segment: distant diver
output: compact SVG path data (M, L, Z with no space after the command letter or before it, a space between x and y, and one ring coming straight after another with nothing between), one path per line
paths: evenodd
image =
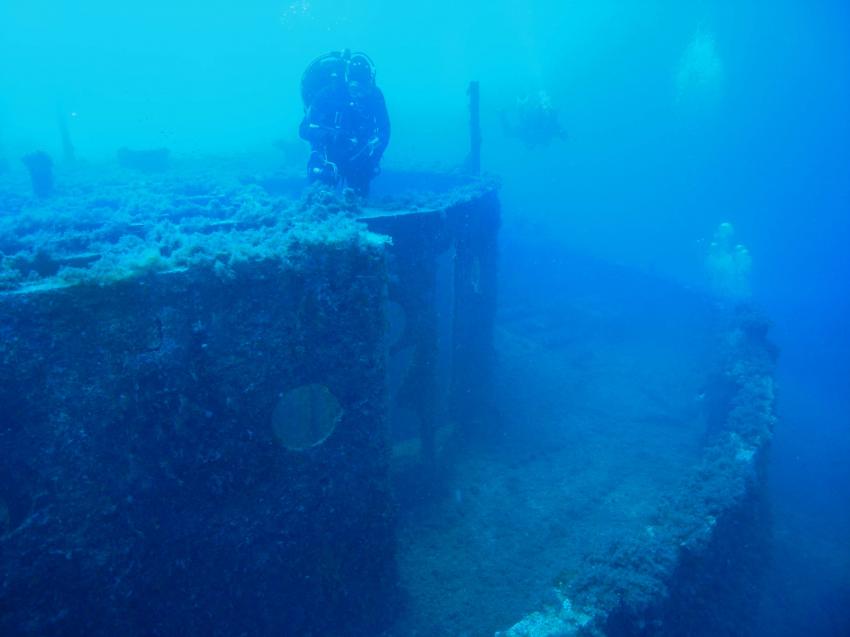
M516 107L509 112L502 111L502 126L507 135L519 139L529 148L547 146L557 139L566 139L567 135L565 130L560 125L557 112L554 108L550 98L546 91L540 91L535 95L526 95L517 99Z
M380 172L379 163L390 139L390 124L384 97L375 82L375 66L365 53L345 51L325 54L312 62L302 76L301 91L305 114L299 129L299 136L310 143L312 152L308 161L308 176L311 181L318 181L332 186L343 185L350 187L360 196L367 197L371 180Z

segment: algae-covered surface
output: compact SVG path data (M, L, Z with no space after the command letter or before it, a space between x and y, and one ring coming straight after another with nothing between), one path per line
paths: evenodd
M711 302L675 286L626 271L606 274L605 285L598 285L597 265L588 260L574 264L589 282L546 291L509 291L517 304L502 309L496 343L498 358L497 421L490 424L494 441L484 446L474 444L452 455L454 465L441 496L421 506L410 506L402 514L399 554L400 573L408 596L407 613L395 634L428 636L492 635L540 608L563 607L569 586L596 562L614 560L610 547L623 543L652 541L677 521L658 514L663 502L681 489L700 460L708 433L710 413L706 388L710 373L718 367L716 320ZM635 591L644 584L633 581Z
M59 173L60 185L50 198L35 201L24 188L4 190L3 200L20 204L2 216L3 260L10 274L0 300L0 622L0 634L150 635L333 634L337 625L374 625L392 595L392 505L388 493L383 410L383 312L386 238L370 233L356 219L352 200L314 190L273 193L238 166L232 174L208 164L149 176L87 167ZM315 440L296 435L300 427L311 428L318 410L326 421ZM346 599L339 593L365 580L372 585L362 596ZM281 409L291 426L281 426Z
M532 256L525 264L503 262L503 297L512 300L499 311L496 333L495 405L480 424L453 422L448 414L440 426L437 464L424 494L405 492L404 454L397 453L395 473L398 504L396 556L402 600L397 622L386 635L416 637L489 636L501 630L514 637L566 635L603 628L606 617L624 603L639 610L666 596L666 579L677 564L680 546L710 536L717 518L740 490L741 467L751 465L763 435L745 427L773 409L769 372L752 374L746 359L729 367L729 320L701 294L638 272L578 257L558 265L559 275L537 276L545 261ZM300 176L259 174L210 162L179 164L167 173L139 174L108 167L82 166L65 173L53 197L34 199L26 184L9 177L0 186L0 294L17 294L77 285L102 286L152 273L207 268L224 282L232 282L242 264L263 261L297 269L316 245L383 250L391 239L368 231L358 219L443 210L494 188L487 180L431 179L429 190L415 177L388 178L368 203L306 186ZM734 431L716 439L729 407L716 379L724 374L752 390ZM9 525L9 510L0 499L0 530Z
M50 198L34 198L25 183L8 178L0 186L0 291L29 291L80 284L104 284L144 274L200 266L213 268L221 278L231 278L236 263L272 259L283 264L297 262L305 246L320 243L379 245L387 240L370 233L355 220L359 205L351 198L305 187L303 178L287 175L276 180L288 188L268 188L268 180L236 165L206 160L179 164L170 172L146 174L126 171L110 165L79 166L62 174L61 184Z

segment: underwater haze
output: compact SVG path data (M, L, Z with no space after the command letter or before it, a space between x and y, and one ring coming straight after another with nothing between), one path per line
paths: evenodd
M0 0L0 177L9 191L29 179L22 157L39 150L52 156L57 190L69 174L113 164L118 148L167 149L175 162L221 159L306 175L307 144L299 139L302 72L319 54L348 48L369 53L392 121L392 135L381 165L384 171L455 172L469 153L468 83L480 81L482 171L499 179L501 208L499 307L511 309L562 293L574 282L590 298L591 281L619 298L628 296L605 276L582 274L584 262L619 268L661 283L652 297L671 304L667 320L681 328L682 305L663 286L732 303L745 299L767 317L779 353L776 373L778 417L767 461L767 497L772 519L765 574L752 585L751 623L740 634L759 636L841 636L850 634L850 317L850 4L845 0L753 2L720 1L509 0L413 3L384 0L149 0L145 2L94 0ZM537 143L505 124L530 101L541 100L552 107L564 132ZM493 626L477 634L459 619L434 629L402 622L398 635L494 634ZM465 506L468 489L448 487L451 506ZM535 604L518 596L506 606L530 614ZM62 128L73 145L75 166L69 166Z

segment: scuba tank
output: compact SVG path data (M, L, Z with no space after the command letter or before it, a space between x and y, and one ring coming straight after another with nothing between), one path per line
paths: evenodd
M343 51L327 53L313 60L304 72L301 81L301 97L305 108L309 107L314 101L317 95L337 82L348 84L351 75L357 75L359 81L364 79L373 84L375 79L375 68L374 64L369 56L361 52L352 53L349 49Z

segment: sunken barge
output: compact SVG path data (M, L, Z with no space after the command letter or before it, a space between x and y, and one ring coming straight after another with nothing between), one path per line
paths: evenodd
M658 374L636 375L630 366L647 337L621 307L652 307L651 299L603 299L592 289L566 285L555 295L518 280L543 265L533 259L504 278L514 301L497 308L499 201L495 182L456 175L387 174L371 208L318 191L300 192L300 184L286 178L222 180L200 173L130 182L121 175L89 185L83 180L46 202L4 192L0 247L0 630L5 635L501 635L505 637L682 634L682 625L711 626L712 608L742 584L740 570L713 557L749 550L764 526L760 505L764 455L774 420L773 355L762 320L747 312L719 312L682 291L682 315L665 319L644 310L637 321L673 352L692 354L686 369L662 362ZM644 436L675 438L676 444L643 446L621 428L624 420L647 418ZM631 412L619 411L589 378L620 381ZM686 330L670 331L670 321L711 314ZM628 279L630 273L605 271L601 276ZM667 469L644 476L647 463ZM647 294L671 292L659 283Z

